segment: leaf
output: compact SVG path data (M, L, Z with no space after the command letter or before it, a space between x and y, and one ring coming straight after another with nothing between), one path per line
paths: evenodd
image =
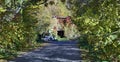
M109 37L113 40L114 40L119 36L115 35L110 35Z
M7 5L11 4L11 0L5 0L5 5Z
M87 19L86 17L85 22L87 25L90 21L90 19L88 18Z
M0 13L3 12L4 12L6 11L7 10L2 7L0 7Z

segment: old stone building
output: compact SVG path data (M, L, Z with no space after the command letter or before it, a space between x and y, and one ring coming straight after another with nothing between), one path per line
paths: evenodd
M51 20L50 27L50 29L51 33L57 37L58 37L58 36L62 38L65 37L69 39L73 38L79 35L76 34L77 32L76 26L72 23L71 18L70 16L65 17L55 16L54 15L53 20Z

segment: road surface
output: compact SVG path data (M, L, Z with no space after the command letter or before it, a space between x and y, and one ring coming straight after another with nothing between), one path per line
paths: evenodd
M64 42L62 41L56 42L58 41L53 41L49 43L50 44L44 47L40 48L39 48L35 50L22 55L19 57L13 60L7 62L81 62L80 51L80 50L77 45L77 42L75 41L68 41Z

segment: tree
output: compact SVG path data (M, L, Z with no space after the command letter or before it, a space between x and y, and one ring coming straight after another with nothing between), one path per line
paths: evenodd
M102 60L113 61L120 61L119 59L120 54L119 50L120 52L120 38L119 40L120 36L120 31L119 10L120 4L119 6L118 0L108 0L102 1L104 0L98 0L100 1L93 0L82 2L78 2L78 0L74 1L73 0L73 4L74 6L72 8L74 16L73 14L73 16L75 24L78 26L79 31L83 37L83 35L85 35L85 39L83 40L87 39L87 40L82 42L81 40L81 44L86 44L83 46L87 46L87 49L91 52L89 53L93 56L94 60L95 60L99 61L97 60L104 61Z

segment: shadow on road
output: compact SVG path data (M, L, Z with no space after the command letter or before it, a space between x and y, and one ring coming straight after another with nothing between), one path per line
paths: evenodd
M65 41L67 42L60 41L56 42L58 41L50 41L49 43L51 44L42 48L39 48L31 52L29 52L13 60L9 61L10 62L81 62L80 51L80 50L77 45L77 41Z

